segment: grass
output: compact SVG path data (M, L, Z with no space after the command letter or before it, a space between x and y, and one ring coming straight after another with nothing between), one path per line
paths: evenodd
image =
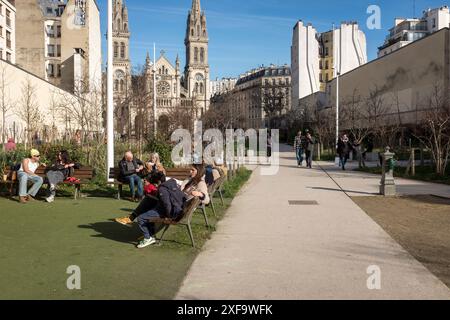
M192 248L185 228L176 226L169 229L166 240L162 245L140 250L135 249L136 240L142 235L136 225L129 229L110 220L128 214L137 204L110 198L86 198L76 201L66 197L59 197L54 204L39 202L23 205L11 200L0 198L0 239L2 246L0 257L0 299L73 299L77 300L92 299L173 299L190 266L204 244L211 236L214 229L207 229L201 214L196 212L193 221L193 230L197 248ZM235 195L252 173L242 169L234 179L225 185L225 195ZM79 266L81 270L81 290L69 291L66 286L66 281L70 275L66 273L67 268L73 265ZM232 200L227 196L225 206L221 207L219 198L215 200L216 208L219 219L223 217ZM217 222L208 207L210 222L214 226Z
M413 176L406 174L406 167L396 167L394 171L394 177L404 178L422 181L437 183L445 184L450 185L450 167L447 171L446 176L441 176L437 175L432 167L428 166L416 166L416 174L417 175ZM382 172L381 167L373 167L369 168L355 169L357 171L365 172L375 174L381 174Z

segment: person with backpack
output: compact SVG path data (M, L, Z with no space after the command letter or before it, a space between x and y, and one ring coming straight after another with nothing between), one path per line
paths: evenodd
M183 182L181 189L175 180L171 179L164 183L159 188L159 201L155 208L147 212L140 215L137 219L139 227L144 235L144 239L136 247L140 249L147 247L156 243L155 234L155 224L149 220L156 218L168 218L173 220L177 220L183 212L185 203L195 197L199 198L205 205L209 204L210 200L205 179L205 169L203 165L194 164L191 168L190 172L191 174L190 178Z

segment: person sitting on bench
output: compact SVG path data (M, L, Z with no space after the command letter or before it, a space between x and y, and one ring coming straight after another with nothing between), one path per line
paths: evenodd
M123 159L119 163L120 174L118 179L120 182L129 184L131 193L131 201L135 202L138 200L142 200L144 194L143 187L143 183L141 177L138 175L144 170L144 166L143 162L138 159L135 159L132 152L128 150L125 154ZM137 185L137 199L135 189Z
M40 165L40 154L38 150L32 149L30 152L30 157L23 160L20 167L18 171L19 191L19 199L20 203L26 203L29 201L33 201L41 187L43 183L43 179L39 176L35 174L36 171ZM32 181L33 185L27 192L28 181Z
M57 185L63 182L70 176L73 169L79 169L80 165L75 163L70 160L69 155L67 151L64 150L58 153L57 158L55 162L48 170L46 174L48 181L49 195L46 199L48 203L54 202L56 194L56 189Z

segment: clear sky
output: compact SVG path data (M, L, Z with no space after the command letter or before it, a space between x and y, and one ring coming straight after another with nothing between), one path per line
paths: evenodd
M206 11L209 34L209 59L211 70L211 79L218 77L235 77L246 71L264 64L290 64L290 49L292 38L292 30L297 20L302 20L306 23L311 22L319 32L331 30L333 22L337 24L343 21L357 21L366 34L369 60L376 58L377 49L383 42L396 17L412 17L414 13L414 0L321 0L317 1L305 0L201 0L202 10ZM157 46L157 56L163 48L170 60L174 62L176 55L180 55L182 68L184 67L185 55L184 39L187 15L193 0L125 0L129 10L130 27L132 34L130 45L130 53L133 66L138 66L144 63L147 51L153 54L153 41ZM366 12L369 5L377 5L381 7L382 30L367 30L366 23L369 16ZM422 16L422 11L428 8L438 7L448 4L443 0L416 0L416 16ZM102 34L106 34L107 0L97 0L100 7L102 18ZM106 59L106 40L103 36L104 55Z

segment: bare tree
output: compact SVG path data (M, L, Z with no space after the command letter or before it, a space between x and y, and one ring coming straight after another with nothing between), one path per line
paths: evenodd
M15 106L10 100L10 96L8 88L10 83L7 79L6 72L7 64L1 64L0 69L0 108L2 116L2 131L1 136L2 142L6 142L7 136L6 120L8 112Z
M356 143L361 144L364 139L369 136L372 131L368 109L363 107L362 103L362 99L355 88L352 94L352 96L347 99L344 99L342 106L341 117L342 127L347 130L352 137ZM373 108L375 116L380 116L379 101L373 103L375 107ZM373 120L376 122L376 119Z
M448 97L445 92L445 90L440 84L434 84L433 92L427 100L426 109L423 114L420 124L416 129L415 135L431 152L435 166L436 173L441 176L445 175L446 170L450 156L450 106Z
M268 126L270 130L273 125L273 121L275 117L279 117L288 109L288 105L289 89L282 85L276 85L269 88L263 89L262 95L263 95L262 99L263 103L263 109L267 116L268 120Z
M25 145L27 146L32 139L33 130L37 132L41 122L42 116L38 103L36 99L36 89L29 78L27 77L22 84L21 95L18 111L19 117L25 122L26 128L26 134Z

